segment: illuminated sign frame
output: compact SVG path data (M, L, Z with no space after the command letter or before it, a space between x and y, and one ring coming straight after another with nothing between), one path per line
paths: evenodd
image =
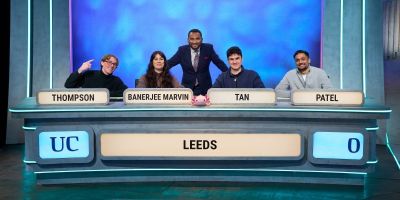
M96 145L98 148L100 159L105 161L122 160L179 160L183 161L188 160L208 160L212 161L231 160L256 161L299 161L304 158L305 150L305 145L304 132L300 130L296 129L266 129L262 130L256 129L236 130L238 129L232 130L227 129L219 130L212 130L215 132L222 134L238 133L239 132L243 134L266 134L271 133L292 134L296 134L300 135L300 152L299 156L293 157L253 157L245 156L239 157L214 157L206 156L202 157L180 156L117 156L102 156L100 150L102 149L100 140L103 133L110 134L108 133L130 134L140 133L157 134L172 134L170 133L179 134L187 133L200 134L211 134L213 133L206 129L201 132L197 129L186 129L182 130L170 129L165 129L161 130L157 129L151 129L129 130L104 129L99 131L99 133L96 138Z
M87 126L78 125L76 126L48 126L38 127L33 134L35 139L33 140L35 148L34 157L38 164L53 164L76 163L88 163L94 160L94 134L93 129ZM89 138L88 143L89 149L89 153L87 157L79 158L48 158L44 159L40 157L39 137L40 133L45 132L67 132L69 131L82 131L87 133Z
M336 165L366 165L370 155L370 135L364 131L366 130L360 129L339 128L337 129L312 129L309 136L308 137L308 159L311 163L315 164ZM352 159L348 159L326 158L318 158L314 157L314 151L313 147L314 143L314 134L317 132L334 132L338 134L353 133L359 133L363 135L364 139L363 150L363 154L362 158L358 160Z

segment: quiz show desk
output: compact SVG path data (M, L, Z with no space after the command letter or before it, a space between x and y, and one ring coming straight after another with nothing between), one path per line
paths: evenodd
M373 171L377 162L376 153L376 132L379 128L377 120L389 119L391 110L387 107L378 105L344 106L295 106L286 101L263 105L259 104L238 105L232 104L213 104L205 106L181 105L160 105L128 104L122 101L114 101L101 105L39 105L36 98L31 96L9 110L14 118L24 118L25 150L24 161L28 169L36 174L37 184L84 183L97 182L142 182L177 181L240 182L278 182L364 185L366 176Z

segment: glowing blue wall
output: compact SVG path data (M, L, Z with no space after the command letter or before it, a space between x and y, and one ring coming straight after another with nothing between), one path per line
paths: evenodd
M278 81L286 71L294 66L291 56L295 48L304 48L301 40L294 37L305 35L309 38L309 30L320 29L319 23L310 21L321 17L311 17L307 15L320 9L319 4L323 3L323 15L322 32L315 36L317 43L322 33L322 48L323 68L330 75L333 85L338 87L342 81L344 89L366 90L366 103L384 104L383 69L382 2L377 0L346 0L300 1L292 0L251 2L235 0L228 1L218 0L217 5L225 5L226 11L204 12L214 17L232 14L233 19L228 18L217 23L214 18L208 17L198 18L194 26L203 29L205 41L215 43L217 51L224 60L227 46L234 44L240 45L244 51L244 67L256 69L262 76L268 87L274 86L273 80ZM38 1L32 0L12 0L11 4L10 51L9 107L14 106L27 96L35 96L37 91L42 88L62 88L64 83L70 72L70 37L69 4L67 0ZM131 9L134 5L125 5L125 8L118 8L119 1L132 2L127 0L111 1L104 4L105 0L101 1L90 0L96 3L100 15L108 16L112 20L107 22L97 16L87 27L83 27L80 31L91 36L87 41L78 41L74 38L74 46L77 42L87 45L84 50L91 54L74 61L75 67L79 67L81 61L91 58L99 59L102 54L115 51L119 48L129 56L125 59L123 53L115 52L126 62L138 55L127 52L125 45L139 46L138 42L143 39L125 39L129 42L118 42L119 47L110 48L110 40L115 45L117 40L111 33L116 32L125 33L115 26L117 16L124 16L124 9L132 15L139 13L138 9ZM162 37L149 37L152 41L147 50L139 50L142 62L122 63L117 72L121 77L125 72L128 80L125 80L129 86L133 87L133 79L143 72L150 52L157 48L166 52L169 57L175 52L179 45L186 43L187 31L192 26L178 26L186 17L168 18L166 13L153 14L161 8L167 8L163 0L152 6L153 16L163 16L155 21L148 21L145 25L150 28L155 27L151 23L168 21L168 27L163 29L167 32L176 30L176 34L166 35ZM9 112L7 126L7 143L23 143L22 120L11 117ZM250 37L240 31L251 24L240 25L237 31L236 25L250 14L255 13L257 23L251 27L267 29L262 34L255 30ZM279 17L267 17L268 21L257 20L266 10L275 13ZM319 50L311 50L313 65L319 65ZM147 35L156 33L137 30L142 27L137 24L129 33L142 32ZM179 13L180 6L168 0L173 7L172 11ZM111 36L98 37L103 29L108 31ZM89 0L72 0L73 7L78 3L87 3ZM92 8L85 11L88 15L96 15ZM200 7L208 4L214 1L202 1ZM80 55L78 48L74 47L74 55ZM340 53L341 36L344 56ZM180 76L181 73L176 66L174 73ZM98 47L88 42L91 41L98 41ZM252 10L245 5L258 5ZM155 1L143 0L142 3L150 3ZM79 20L86 21L84 17L70 21ZM380 129L384 133L385 129L382 125ZM131 71L123 72L124 67ZM363 39L363 30L365 30L364 44ZM341 58L343 65L341 70L340 65ZM272 35L260 37L267 33ZM274 72L275 79L270 78ZM165 41L173 41L173 45ZM139 17L140 20L150 19ZM76 27L70 27L77 32ZM215 5L209 9L216 9ZM131 37L131 33L124 35ZM343 77L339 76L342 70ZM269 10L264 6L269 5ZM318 4L314 7L313 2ZM361 70L365 77L360 74Z
M259 73L267 87L274 87L288 70L294 67L292 55L295 50L304 49L310 52L313 65L320 66L321 0L265 0L261 1L253 0L206 0L202 1L190 0L171 0L167 1L151 0L99 0L93 1L71 0L72 17L73 69L76 70L84 61L95 58L94 69L98 69L101 56L107 53L115 53L120 59L120 65L115 74L121 77L129 87L134 87L134 79L145 73L151 52L155 50L161 50L165 52L168 58L174 54L179 46L187 43L187 32L192 28L202 29L204 42L212 43L222 60L226 61L226 50L231 46L236 45L242 48L245 68L254 69ZM180 81L182 74L181 69L177 66L171 71ZM213 82L220 72L216 67L211 67Z

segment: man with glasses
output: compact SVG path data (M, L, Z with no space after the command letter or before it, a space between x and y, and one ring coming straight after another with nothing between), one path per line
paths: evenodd
M128 88L119 77L112 75L112 74L116 69L119 63L118 59L115 55L107 54L102 57L101 62L101 70L90 70L92 63L94 59L84 62L79 68L76 72L71 73L71 74L66 81L64 86L67 88L107 88L110 92L110 97L122 97L124 90Z

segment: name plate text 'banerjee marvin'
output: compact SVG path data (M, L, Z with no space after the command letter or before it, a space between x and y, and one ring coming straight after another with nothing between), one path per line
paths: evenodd
M100 88L94 89L58 89L40 90L37 94L37 103L40 105L88 105L92 104L97 105L104 105L108 104L109 100L109 93L108 89Z
M295 133L258 133L254 134L232 133L160 133L102 133L100 137L100 142L101 154L104 159L119 157L141 158L158 159L194 159L198 158L239 159L257 158L264 159L301 159L303 153L302 149L303 147L301 134Z
M137 88L133 89L129 89L125 90L124 95L124 100L125 104L184 104L188 105L191 104L191 100L193 95L192 90L185 88L165 88L161 89L155 88Z
M210 99L211 105L236 104L276 104L276 96L274 90L262 88L263 89L255 88L210 88L207 94Z
M297 90L292 92L292 104L295 105L332 105L355 106L360 106L364 103L363 93L359 91L355 91L327 90Z

